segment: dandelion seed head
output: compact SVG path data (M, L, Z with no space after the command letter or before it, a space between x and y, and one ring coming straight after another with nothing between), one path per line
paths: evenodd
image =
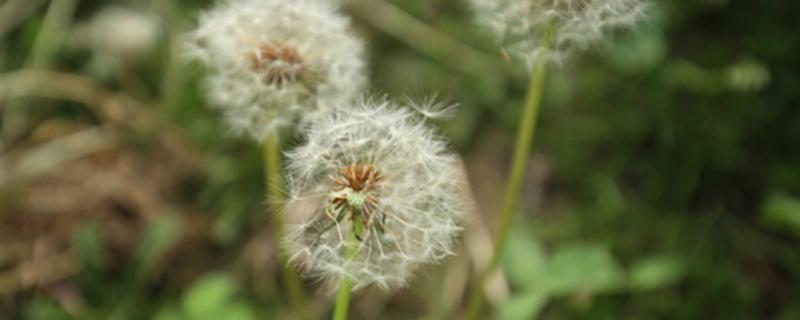
M460 180L456 157L446 151L446 143L424 124L423 117L414 111L384 99L363 99L350 108L339 108L309 126L304 143L287 154L287 179L291 195L286 206L287 234L283 241L291 260L302 267L307 274L331 285L338 284L343 277L349 278L355 290L373 284L385 289L403 286L420 265L436 262L451 254L464 206L462 199L464 186Z
M535 62L541 59L558 63L564 62L575 51L584 49L601 40L613 29L631 27L644 18L649 5L643 0L470 0L479 22L490 29L497 37L502 47L513 55L524 58L530 68ZM549 46L543 45L547 37L550 42Z
M222 112L233 131L248 134L260 140L276 129L297 121L308 122L330 108L350 99L362 90L366 82L363 43L351 33L348 19L338 12L333 0L229 0L221 3L200 16L198 27L187 35L186 50L188 56L200 61L208 67L209 75L205 83L210 103Z
M150 14L120 6L112 5L103 9L94 16L88 26L88 44L95 50L109 54L114 57L130 61L138 59L153 50L156 45L162 31L161 25L157 18Z

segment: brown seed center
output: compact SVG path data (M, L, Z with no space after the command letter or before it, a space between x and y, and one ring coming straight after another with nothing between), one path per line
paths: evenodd
M303 75L305 69L303 64L303 60L299 52L294 47L262 44L250 55L250 69L261 74L264 82L278 85L297 80Z
M340 169L340 176L335 181L336 185L342 188L349 188L354 191L359 192L375 187L376 184L382 180L383 176L370 164L354 164Z

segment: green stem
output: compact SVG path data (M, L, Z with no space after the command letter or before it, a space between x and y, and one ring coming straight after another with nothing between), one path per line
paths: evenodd
M265 180L267 185L267 197L272 204L273 232L276 236L276 242L280 241L283 235L283 231L284 222L280 213L279 203L283 200L283 195L281 189L282 181L280 173L281 164L280 155L280 146L277 134L274 133L267 136L264 147ZM281 263L284 278L291 303L300 319L311 319L310 312L307 307L307 303L305 293L298 272L290 266L284 254L278 254Z
M333 319L336 320L346 320L347 318L349 302L350 298L351 286L350 280L345 275L341 282L337 297Z
M337 296L333 318L333 320L346 320L348 312L351 289L352 288L350 279L346 275L341 278L340 287Z
M524 113L522 120L521 129L517 137L512 166L508 180L500 214L500 222L494 243L492 257L488 266L480 272L478 279L471 290L468 302L467 319L471 320L476 319L480 316L483 300L482 290L487 279L498 265L505 244L507 240L519 198L519 194L524 178L536 127L539 110L542 98L547 66L546 59L539 59L534 66L533 72L526 99Z
M347 320L350 297L351 296L352 284L350 279L347 275L343 275L341 280L339 289L337 296L333 318L333 320ZM356 230L363 227L358 214L354 214L353 221L354 227L348 233L348 244L347 253L348 259L352 259L356 254L358 250L358 241L356 236L357 232Z
M59 1L52 1L45 15L43 24L34 42L32 51L28 61L28 67L39 68L49 68L54 60L54 57L68 34L73 17L78 5L79 0L63 0Z

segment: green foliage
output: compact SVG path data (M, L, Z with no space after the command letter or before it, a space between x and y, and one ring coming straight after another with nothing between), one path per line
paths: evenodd
M234 280L228 275L217 273L211 273L196 281L185 293L181 300L180 308L170 305L165 306L156 314L155 319L160 320L256 320L254 308L247 302L237 297L238 288Z
M631 268L629 272L628 285L631 290L642 291L651 290L666 286L673 285L683 277L685 273L685 264L682 259L672 255L665 254L656 256L645 258L635 263Z
M800 200L785 194L774 194L767 199L761 214L761 221L766 225L800 234Z
M181 231L176 217L172 215L166 214L160 219L149 226L138 243L134 257L138 260L145 264L150 264L160 256L166 250L171 247L178 238Z
M45 298L40 298L32 301L26 306L25 317L26 319L35 320L66 320L71 318L59 303L53 299Z
M502 305L498 311L498 318L506 320L529 319L535 318L540 311L545 305L547 301L547 295L543 293L534 292L516 295Z
M533 319L550 300L561 297L581 297L585 300L594 295L630 292L642 292L670 286L683 279L685 271L683 260L673 255L661 255L645 258L634 263L627 270L622 268L607 246L578 243L566 244L558 247L549 255L544 253L539 243L527 236L520 229L512 233L503 264L510 281L519 288L519 293L504 303L498 311L498 317L502 319Z

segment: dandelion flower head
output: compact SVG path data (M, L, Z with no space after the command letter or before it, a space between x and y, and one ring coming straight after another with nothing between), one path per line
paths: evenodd
M645 15L648 4L642 0L470 0L479 21L496 35L503 47L515 56L523 57L531 67L538 59L557 62L562 62L576 50L585 48L603 39L609 31L618 28L629 27L640 21Z
M351 281L354 290L373 284L387 290L404 285L419 265L436 262L451 254L464 207L457 158L446 152L446 143L425 125L423 117L417 112L385 99L364 99L349 108L340 108L310 126L303 144L287 154L288 183L291 195L286 207L288 230L283 243L292 261L300 265L308 274L329 284L336 284L345 276Z
M298 120L305 121L312 119L331 106L341 103L360 93L366 82L363 43L351 33L348 19L339 13L333 1L321 0L228 0L201 14L198 27L188 35L186 46L188 55L204 63L209 69L209 77L205 80L210 103L221 111L233 131L249 133L258 140L277 129Z

